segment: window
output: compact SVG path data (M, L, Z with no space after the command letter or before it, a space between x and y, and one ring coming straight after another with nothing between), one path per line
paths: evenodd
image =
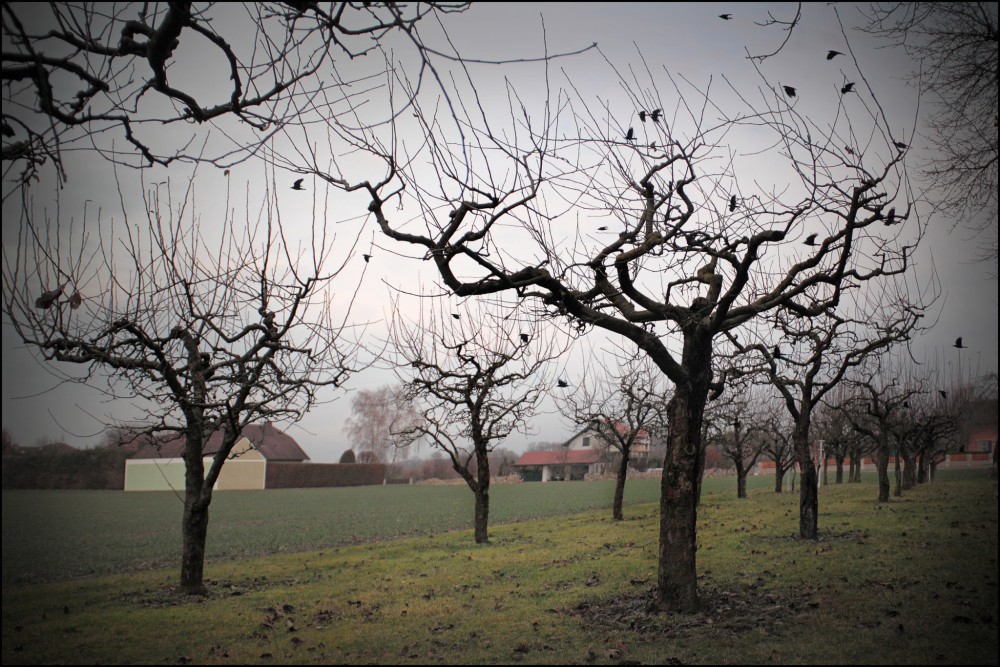
M586 448L590 447L591 443L591 437L587 436L586 435L583 439L582 443L582 447Z

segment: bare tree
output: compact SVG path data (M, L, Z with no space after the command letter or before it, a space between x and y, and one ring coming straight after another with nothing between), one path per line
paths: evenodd
M902 437L900 425L904 422L911 403L917 396L927 392L924 379L914 377L899 356L890 353L869 358L866 364L853 370L848 380L851 396L837 406L851 423L853 429L870 439L875 445L879 492L878 496L879 502L889 502L891 486L888 470L890 458L894 458L896 469L896 495L902 495L901 455L906 443Z
M920 224L910 206L901 151L873 99L867 99L867 120L851 119L837 96L838 119L814 124L794 109L780 89L762 85L758 103L738 96L728 115L703 92L663 73L672 90L661 92L652 80L621 80L629 117L638 109L675 108L659 122L646 123L639 138L605 101L593 102L569 81L569 90L552 94L535 116L510 87L509 102L499 114L488 114L467 68L447 99L468 101L445 108L435 100L413 100L413 111L382 133L371 127L355 133L356 141L385 163L377 178L359 181L316 161L309 166L320 178L371 197L369 208L384 236L412 247L436 268L445 287L460 298L510 292L553 319L565 318L584 331L596 327L618 335L643 352L676 386L666 410L669 424L662 487L657 605L663 609L696 609L696 493L700 475L702 419L710 391L723 389L712 373L713 339L766 313L789 307L805 317L815 317L838 305L844 290L907 265L906 239ZM771 186L762 185L759 172L732 156L767 149L735 146L767 131L772 157L784 156ZM416 147L399 139L414 122L427 140ZM811 232L821 232L821 241L805 246L801 239ZM400 94L408 98L414 90L401 78ZM716 124L706 119L708 109L724 118ZM399 213L413 204L419 214Z
M139 399L148 418L127 425L130 433L170 433L183 440L185 475L181 585L188 592L202 591L205 544L213 488L244 427L260 420L295 421L321 398L320 389L339 386L354 368L356 346L347 339L344 322L333 319L331 286L347 259L335 263L323 241L333 238L323 224L317 222L297 238L279 224L279 202L272 191L266 193L257 219L242 223L231 214L231 201L211 230L195 222L193 178L177 201L166 183L143 189L144 216L135 222L125 206L119 234L102 220L84 219L80 230L56 220L37 221L30 210L24 209L16 244L4 245L3 310L18 336L48 365L85 367L86 375L65 377L97 387L102 380L110 397ZM224 435L217 452L205 452L208 438L219 430ZM349 313L351 299L338 299L338 312Z
M399 385L385 385L376 389L363 389L355 392L351 400L352 415L345 420L343 430L351 439L353 447L360 452L371 452L371 460L391 463L400 458L406 458L408 447L398 447L393 438L394 432L411 427L420 420L420 413L410 402L406 387Z
M112 161L133 166L203 161L227 168L259 152L272 136L306 120L309 113L320 113L328 122L345 115L353 120L355 108L374 85L367 70L348 80L336 63L342 58L354 64L394 35L416 51L418 63L426 50L415 27L429 14L465 11L466 3L341 3L285 2L195 4L191 2L123 3L88 3L6 4L2 6L3 156L6 180L4 198L34 177L45 162L52 162L60 179L68 178L64 152L83 146ZM223 141L204 152L211 129Z
M713 425L708 436L720 444L722 454L733 463L737 476L737 497L743 499L747 497L747 476L756 464L759 457L773 441L769 436L768 422L771 413L767 387L745 381L737 386L731 386L732 395L725 401L720 400L712 403L709 409L713 414Z
M934 292L924 293L919 287L892 281L905 271L905 262L891 268L883 263L881 275L866 282L864 293L854 292L834 308L808 318L796 307L776 311L770 330L779 338L770 337L766 344L743 345L732 336L732 343L740 353L751 351L764 362L758 367L736 372L762 373L778 392L794 424L792 439L797 464L801 473L799 536L804 539L818 539L818 472L811 445L811 426L813 411L826 394L836 387L851 370L896 344L905 343L914 335L927 307L937 298Z
M772 409L763 424L766 431L764 452L775 465L775 484L774 489L776 493L783 493L784 478L787 472L795 466L795 460L794 451L791 440L792 429L785 411Z
M865 15L867 22L861 29L903 49L921 63L921 70L912 74L932 98L934 110L928 121L929 131L927 138L933 151L923 170L939 194L937 201L957 222L976 232L982 239L981 259L996 264L998 255L997 217L998 161L1000 146L998 139L998 12L996 2L898 2L894 3L872 3Z
M417 321L408 324L397 307L390 334L399 360L399 375L406 383L400 396L419 411L421 417L407 425L394 427L394 439L404 445L424 440L448 456L454 469L472 490L475 499L474 532L476 544L488 543L489 495L491 476L490 453L514 431L526 429L539 404L553 389L556 384L545 368L565 350L551 333L546 333L542 327L510 317L517 311L508 311L506 318L474 302L449 312L444 301L439 300L437 309L423 308Z
M664 428L663 414L668 398L668 392L663 374L644 357L634 354L624 359L611 355L612 361L586 367L583 379L574 386L573 391L557 396L556 401L565 417L580 425L588 425L596 431L609 449L615 451L618 465L612 512L612 520L623 520L623 503L625 486L634 448L640 445L645 446L647 455L652 438Z

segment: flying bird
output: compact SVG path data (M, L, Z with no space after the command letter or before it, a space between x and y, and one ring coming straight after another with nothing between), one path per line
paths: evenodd
M44 310L48 309L55 304L58 298L62 293L64 285L61 284L55 289L43 292L35 301L35 306L40 309Z
M939 393L943 399L946 399L947 398L948 392L943 390L939 390Z
M644 110L640 110L638 115L641 121L641 122L645 123L646 121L646 111Z
M782 87L785 93L788 97L795 98L796 96L796 88L788 85L783 85Z
M804 242L807 246L815 246L816 244L815 242L818 234L815 233L808 235Z
M885 221L885 226L890 226L897 223L895 218L896 214L896 208L892 207L889 211L887 217Z
M364 254L362 255L365 262L368 263L369 261L372 257L372 255L368 254Z
M962 337L958 337L954 343L954 347L960 349L965 349L966 347L963 343L963 339Z
M854 82L848 82L841 88L841 92L842 94L846 94L850 92L853 92L853 88L855 84Z
M654 110L649 114L652 121L656 123L660 122L660 116L663 110L658 108Z
M598 231L604 231L608 230L608 227L606 226L602 226L598 228Z
M559 380L558 378L557 384L559 388L566 388L570 385L567 382L560 378Z
M718 15L718 17L724 20L732 20L732 14L728 13L724 14L722 14Z
M520 337L521 341L525 343L529 342L529 338L528 334L522 333L521 332Z
M451 316L454 318L452 319L458 320L460 319L460 315L453 313Z
M625 137L626 141L630 141L634 140L634 128L630 127Z
M899 141L895 141L893 145L902 151L907 149L908 145L904 143Z
M735 211L737 204L737 199L736 195L732 195L730 198L729 203L729 211L731 212Z
M835 58L835 57L839 55L843 55L843 53L835 50L829 50L826 57L827 60L831 60Z
M293 185L291 189L296 190L304 190L306 189L302 187L303 180L305 179L302 178L295 180Z

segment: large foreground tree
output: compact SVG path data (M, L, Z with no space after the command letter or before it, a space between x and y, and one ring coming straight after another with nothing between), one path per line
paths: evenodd
M339 62L356 64L397 34L416 50L418 62L426 49L415 28L429 14L465 11L467 3L383 3L305 2L208 3L174 1L147 3L4 3L2 10L3 49L2 53L4 198L36 180L45 164L53 166L60 181L72 178L66 157L82 147L116 163L139 167L197 161L227 168L259 153L272 137L319 110L330 123L343 116L353 118L353 107L371 91L370 72L355 68L353 78Z
M421 98L401 75L396 94L412 102L413 113L396 115L392 127L357 129L353 140L384 163L378 177L362 180L315 161L307 167L333 184L369 195L369 209L382 233L432 263L446 288L462 298L509 292L551 318L568 320L583 331L600 327L641 351L676 387L666 409L668 427L662 487L656 602L661 609L692 610L699 606L696 583L696 501L702 463L702 421L709 394L724 390L713 373L714 339L766 313L787 309L812 318L838 306L844 292L907 262L906 237L918 224L906 183L903 142L893 134L870 92L846 99L832 88L830 103L837 115L819 123L802 116L787 90L762 84L753 101L730 90L725 112L708 94L663 72L638 81L621 79L622 90L613 101L593 99L569 81L536 109L509 87L506 104L487 104L469 69L463 69L442 98ZM427 138L416 145L405 140L412 128ZM633 124L637 109L648 122Z
M3 246L3 311L21 340L44 362L57 369L68 364L85 369L85 374L65 376L98 388L103 382L110 397L137 400L149 417L129 423L130 434L169 435L182 440L185 480L182 532L181 586L190 593L202 592L206 537L214 485L246 426L261 421L296 421L322 397L321 388L341 385L354 368L356 347L347 337L344 319L349 312L354 290L338 300L338 314L334 317L332 284L351 253L335 263L323 241L333 235L319 222L297 235L279 225L278 200L269 192L256 219L236 220L230 201L214 226L199 225L191 184L176 201L166 183L143 189L144 214L137 219L124 207L121 225L84 218L81 230L59 220L37 220L29 209L23 212L16 243ZM221 444L213 453L205 450L210 436L221 431Z

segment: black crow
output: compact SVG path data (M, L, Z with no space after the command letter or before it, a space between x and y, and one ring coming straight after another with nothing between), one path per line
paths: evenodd
M305 179L301 178L296 180L295 181L291 189L296 190L304 190L306 189L302 187L303 180Z
M792 98L796 97L796 88L788 85L783 85L782 87L786 95Z
M853 88L855 84L854 82L848 82L841 88L841 92L842 94L846 94L850 92L853 92Z
M35 306L40 309L48 309L55 304L58 298L62 293L64 285L61 284L55 289L43 292L35 301Z
M729 201L729 211L731 212L735 211L737 204L737 199L736 195L732 195Z
M899 141L895 141L894 146L898 148L900 151L908 149L908 145L904 143Z
M626 141L630 141L634 140L634 128L630 127L625 137Z
M652 121L658 123L660 119L660 116L663 110L658 108L650 112L650 117Z
M807 246L815 246L816 244L815 242L817 237L816 233L808 235L804 242Z
M958 337L954 343L954 347L960 349L965 349L966 347L963 343L963 339L962 337Z
M843 55L843 53L835 50L829 50L827 55L826 58L827 60L831 60L837 56L839 55Z
M722 14L718 15L718 17L724 20L731 20L732 18L732 14L728 13L724 14Z
M567 382L561 379L558 379L557 383L558 387L562 388L566 388L570 385Z

